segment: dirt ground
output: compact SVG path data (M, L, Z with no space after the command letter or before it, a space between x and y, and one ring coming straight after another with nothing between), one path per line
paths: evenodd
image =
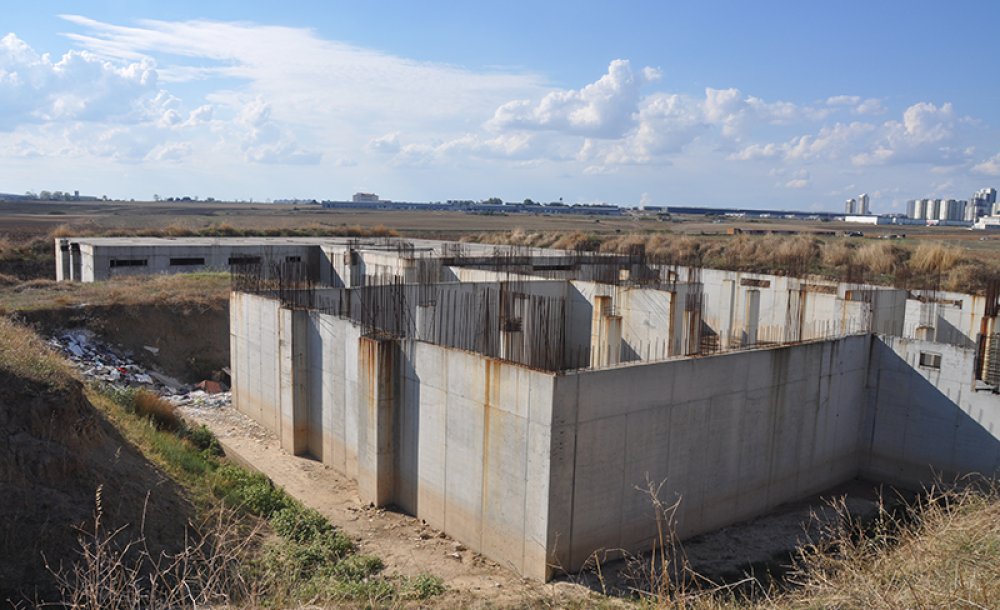
M419 519L395 511L369 507L360 503L356 484L331 468L311 459L292 456L280 448L277 438L247 417L232 408L181 407L184 416L209 427L220 440L229 458L263 473L294 497L328 517L332 523L356 541L362 553L372 554L381 558L389 574L412 575L430 573L443 579L449 592L433 605L440 607L485 608L590 606L587 600L596 601L596 595L584 586L565 582L544 584L526 579L472 551L441 532L426 525Z
M208 427L218 436L229 458L262 472L296 498L327 516L334 524L357 541L362 552L380 556L390 574L414 575L425 571L443 579L449 591L435 606L444 607L457 604L464 608L503 607L552 608L626 604L613 595L626 595L641 575L637 562L617 560L580 574L568 576L547 584L520 578L513 571L465 548L462 544L406 514L362 505L358 498L356 484L329 467L309 458L293 456L281 449L277 437L231 407L215 408L181 407L182 415ZM831 498L845 497L851 514L865 516L876 509L880 488L864 481L853 481L800 501L783 505L768 515L687 540L682 550L692 569L712 583L725 584L745 581L748 571L766 579L768 574L779 577L787 567L791 552L809 536L817 535L822 525L838 517L829 504ZM598 591L607 591L612 597L601 596Z

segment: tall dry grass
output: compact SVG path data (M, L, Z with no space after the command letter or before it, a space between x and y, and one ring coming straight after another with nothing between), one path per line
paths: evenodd
M976 485L932 487L902 510L891 510L883 505L874 520L866 522L851 518L843 503L836 504L842 518L829 525L818 542L802 548L793 577L798 589L787 596L788 607L897 609L902 608L1000 608L1000 492L995 481L978 481Z
M624 254L643 250L652 262L799 276L818 275L847 281L897 285L909 288L945 289L960 292L981 292L990 281L1000 277L1000 262L994 257L977 258L960 247L938 243L921 243L913 248L897 242L840 238L822 240L805 235L787 236L755 236L742 234L730 237L679 235L664 232L600 234L528 231L516 229L508 232L483 233L466 236L465 241L516 246L545 247Z
M639 607L672 610L784 610L822 608L879 610L957 608L982 609L1000 608L1000 489L996 481L965 480L959 485L929 487L912 502L880 502L874 516L862 519L852 514L845 498L834 499L823 516L815 516L815 527L806 528L814 538L797 549L784 582L764 584L751 578L729 585L717 585L693 570L676 535L674 516L678 505L659 501L659 489L651 484L648 490L657 519L658 533L651 554L626 557L621 581L625 592L638 598ZM594 554L590 565L602 589L613 578Z
M26 379L55 388L65 388L76 381L75 374L64 359L51 348L31 329L15 322L4 316L0 316L0 375L13 379Z

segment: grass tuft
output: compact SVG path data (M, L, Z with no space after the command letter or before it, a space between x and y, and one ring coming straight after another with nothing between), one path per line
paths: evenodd
M76 376L65 360L45 343L29 328L14 322L5 316L0 316L0 372L5 373L12 378L20 378L43 384L54 389L64 389L76 382Z

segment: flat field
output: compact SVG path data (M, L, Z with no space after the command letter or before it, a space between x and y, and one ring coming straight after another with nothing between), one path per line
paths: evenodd
M958 243L978 250L999 248L1000 235L968 230L960 227L872 226L847 223L776 219L745 219L727 218L716 221L701 216L675 216L673 220L663 221L650 217L626 216L621 217L517 214L491 215L436 211L356 210L333 210L314 205L259 204L211 202L0 202L0 235L16 238L44 235L61 226L90 231L122 231L163 228L171 226L195 229L224 225L239 229L314 227L328 227L332 230L346 226L374 227L381 225L407 235L459 236L468 233L522 229L526 231L579 231L599 234L637 232L666 232L691 235L726 235L728 229L798 231L803 233L860 231L867 237L902 233L911 239L932 239Z

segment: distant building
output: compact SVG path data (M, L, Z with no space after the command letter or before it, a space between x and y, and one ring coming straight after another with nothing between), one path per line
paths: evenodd
M867 193L862 193L857 200L857 206L856 210L857 214L862 215L870 215L870 201L869 197Z
M993 208L997 201L997 193L996 189L987 187L979 190L972 196L967 205L965 212L965 219L974 222L984 216L988 216L992 214Z
M358 203L379 202L379 195L372 193L366 193L358 192L353 195L352 202Z

